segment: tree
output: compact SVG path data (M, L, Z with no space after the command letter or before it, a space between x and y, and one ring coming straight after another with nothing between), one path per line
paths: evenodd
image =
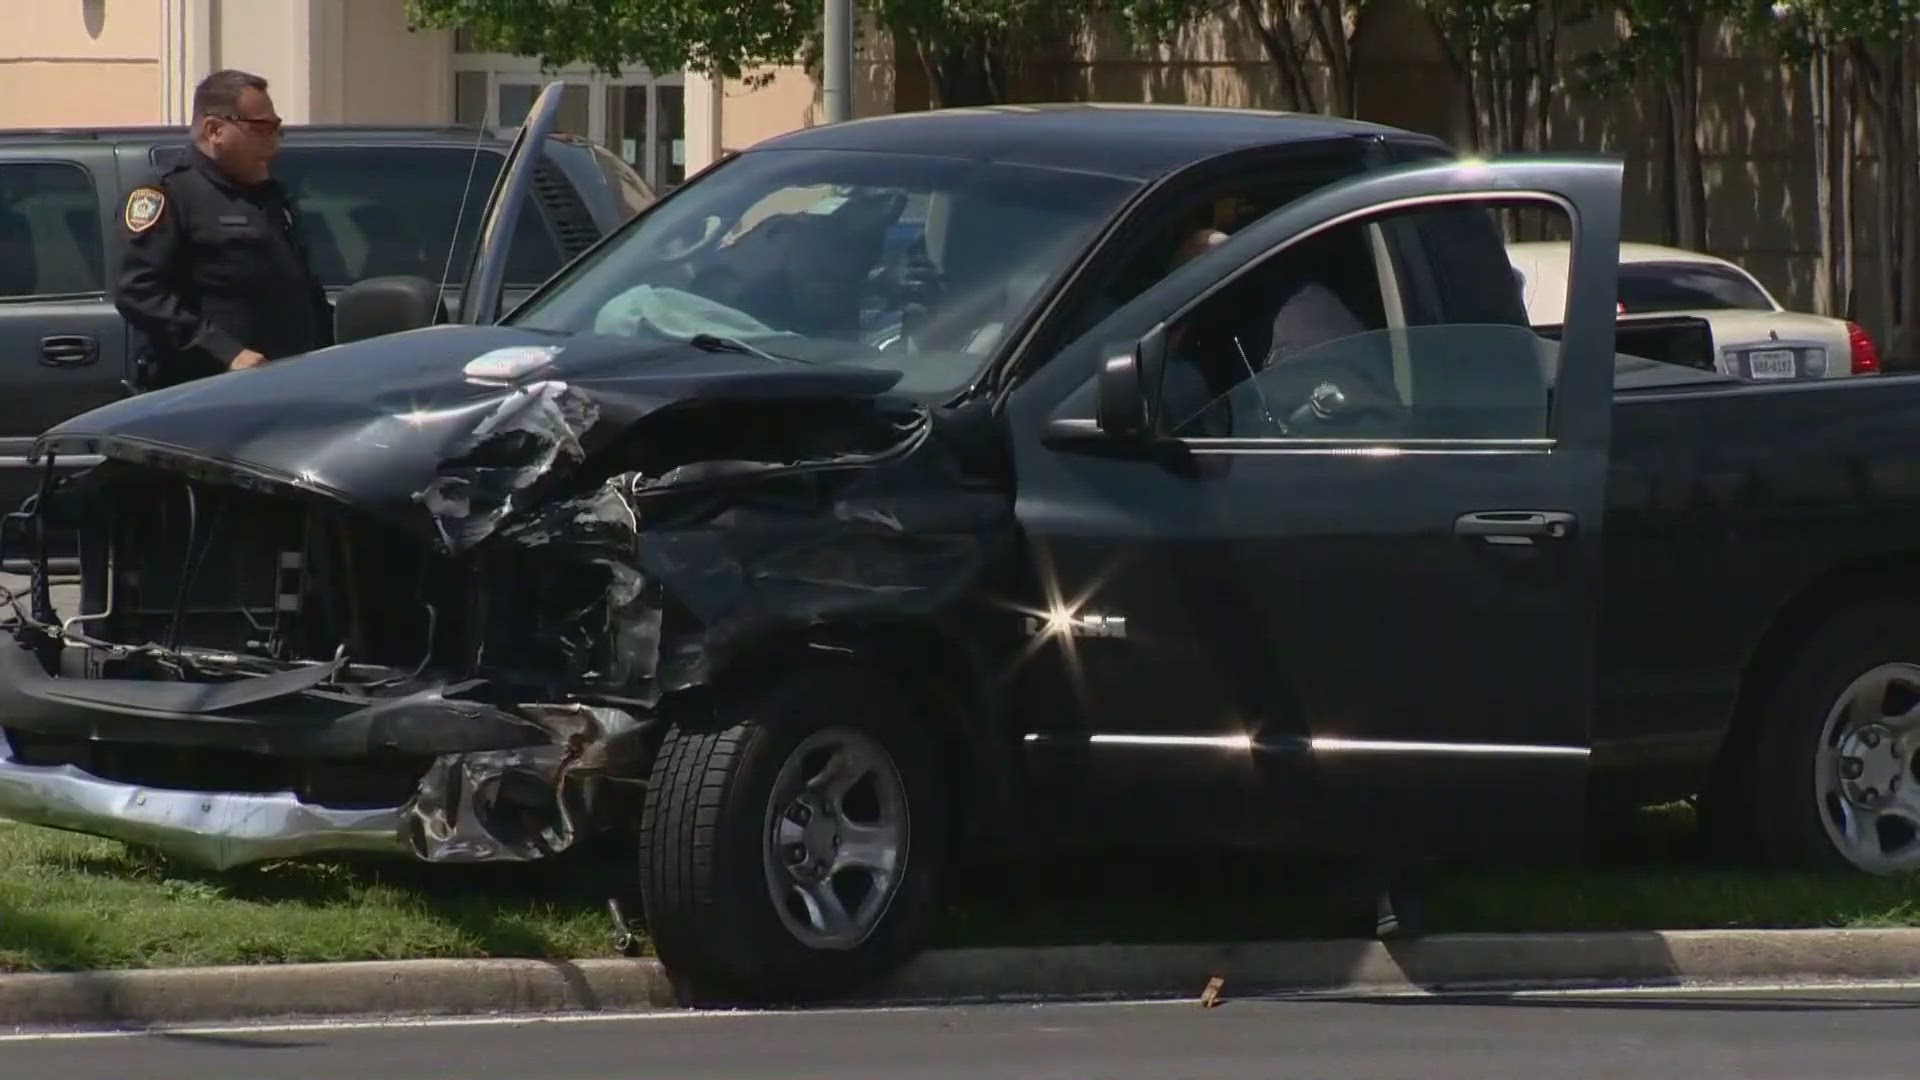
M1707 213L1703 163L1699 142L1701 60L1709 33L1738 20L1750 9L1751 0L1612 0L1611 7L1623 30L1621 41L1584 58L1590 86L1623 90L1636 89L1648 81L1657 87L1665 108L1668 141L1670 229L1674 242L1689 248L1704 248L1707 243Z
M1027 48L1085 24L1086 18L1104 6L1097 0L861 0L866 11L916 57L927 75L931 105L938 107L994 104L1008 101L1010 72Z
M823 7L817 0L407 0L408 19L414 27L465 28L482 48L537 57L550 68L583 61L611 74L635 62L655 71L683 70L737 79L756 67L791 62L818 31Z
M1591 0L1423 0L1422 6L1440 38L1453 71L1466 91L1474 145L1489 151L1546 150L1554 96L1562 80L1561 32L1591 16Z
M1366 0L1110 0L1096 7L1113 14L1136 35L1148 40L1172 41L1182 29L1216 17L1241 26L1256 37L1276 71L1288 109L1351 116L1354 111L1356 81L1353 63L1353 36ZM1324 79L1327 89L1324 95L1318 87Z
M820 53L821 0L408 0L408 16L415 27L466 28L483 48L537 57L550 68L583 61L609 73L636 62L656 71L685 70L737 79L766 66L810 61ZM900 40L925 68L934 106L991 104L1007 100L1009 71L1025 43L1076 23L1102 3L1091 0L860 0L861 11Z
M1849 315L1854 307L1855 264L1853 195L1855 139L1854 104L1859 95L1854 56L1865 44L1860 23L1860 5L1849 0L1788 0L1780 3L1758 2L1750 13L1747 30L1752 38L1771 45L1783 61L1806 74L1814 129L1814 201L1819 218L1819 257L1815 305L1822 314Z
M1920 69L1915 57L1920 0L1756 0L1749 27L1774 45L1784 60L1807 71L1818 126L1816 200L1822 211L1820 307L1831 314L1852 314L1860 257L1854 242L1856 162L1867 156L1877 163L1880 178L1874 189L1879 227L1876 241L1882 340L1891 346L1889 359L1904 367L1915 362L1913 334L1920 323L1920 202L1920 114L1911 92ZM1857 127L1863 127L1871 155L1857 154Z

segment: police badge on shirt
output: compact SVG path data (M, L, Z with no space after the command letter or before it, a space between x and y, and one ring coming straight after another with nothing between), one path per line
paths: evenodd
M141 186L130 193L123 211L123 221L127 229L134 234L144 233L160 221L166 204L166 194L156 187Z

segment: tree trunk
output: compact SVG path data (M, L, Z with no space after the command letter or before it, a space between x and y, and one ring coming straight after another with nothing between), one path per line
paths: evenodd
M1326 64L1329 78L1329 111L1335 115L1349 117L1353 116L1356 87L1351 61L1350 40L1346 23L1346 0L1305 0L1304 8L1310 31ZM1282 3L1283 19L1288 4Z
M1509 40L1502 45L1506 59L1502 66L1502 75L1506 83L1507 140L1503 148L1510 152L1525 152L1528 135L1533 125L1530 121L1528 104L1533 74L1528 69L1528 60L1523 43Z
M1892 349L1901 368L1913 366L1914 333L1920 329L1920 256L1920 222L1914 219L1920 163L1916 151L1920 146L1920 132L1916 132L1915 87L1914 38L1910 22L1902 21L1897 47L1897 55L1889 98L1899 100L1896 116L1901 132L1896 189L1900 247L1898 262L1899 270L1898 316Z
M1809 113L1814 129L1814 199L1819 227L1816 279L1815 312L1831 316L1837 308L1839 246L1834 228L1836 208L1833 162L1836 150L1833 139L1834 114L1831 95L1833 88L1832 68L1833 60L1824 41L1816 41L1807 69Z
M1679 244L1680 228L1680 153L1674 108L1670 108L1670 95L1662 91L1661 101L1669 106L1659 110L1659 136L1660 188L1665 196L1662 202L1662 242L1668 245Z
M1319 112L1318 101L1307 65L1307 49L1294 30L1288 4L1282 2L1272 22L1268 20L1262 4L1256 0L1238 0L1237 6L1244 22L1260 41L1269 58L1278 70L1290 110L1302 112Z
M1432 8L1427 8L1428 25L1437 39L1449 70L1462 89L1465 99L1467 129L1465 141L1471 149L1483 152L1489 149L1479 105L1482 96L1478 86L1479 56L1475 42L1450 32Z
M931 44L916 40L915 48L928 75L930 105L934 109L998 104L1004 101L1006 93L1004 65L999 55L1003 50L994 43L985 40L959 44Z
M1493 142L1484 110L1485 93L1482 87L1482 64L1477 51L1470 48L1466 51L1464 64L1457 61L1455 69L1465 89L1467 116L1471 145L1477 151L1484 153L1494 148L1497 144Z
M1535 140L1533 145L1536 152L1548 149L1555 91L1559 73L1558 37L1561 16L1558 4L1549 0L1538 14L1527 39L1533 47L1529 66L1533 74Z
M1693 250L1705 250L1708 240L1706 199L1702 158L1699 146L1699 119L1700 65L1699 28L1691 27L1682 36L1678 71L1670 81L1666 94L1671 112L1676 165L1674 194L1678 245Z
M1828 71L1832 80L1829 99L1836 112L1834 128L1837 151L1830 162L1838 216L1833 226L1836 237L1838 283L1836 289L1838 303L1836 313L1850 320L1858 317L1857 160L1860 150L1855 123L1860 108L1858 83L1851 70L1852 60L1836 52Z
M1879 234L1878 255L1884 338L1896 344L1903 341L1907 320L1906 287L1908 229L1903 219L1907 203L1909 154L1907 149L1905 65L1901 49L1897 45L1879 56L1876 103L1880 180L1878 187Z

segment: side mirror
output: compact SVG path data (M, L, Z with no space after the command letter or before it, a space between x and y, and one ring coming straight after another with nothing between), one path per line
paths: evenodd
M429 326L448 320L448 312L441 299L439 286L426 279L412 276L385 276L356 282L341 294L336 302L334 319L336 343L345 343Z
M1157 420L1155 409L1167 355L1166 327L1162 323L1150 331L1129 350L1110 353L1097 379L1097 426L1105 436L1128 440L1145 440L1153 434Z

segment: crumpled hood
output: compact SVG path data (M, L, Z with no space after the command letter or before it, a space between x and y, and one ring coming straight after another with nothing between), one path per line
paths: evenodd
M884 393L901 378L895 371L782 362L745 354L707 352L682 344L589 335L566 337L501 326L440 326L338 346L296 358L135 396L69 419L37 439L32 456L98 453L110 458L202 469L326 496L389 516L420 521L422 503L462 497L458 482L448 477L446 464L473 457L489 440L547 458L540 472L577 462L648 414L671 405L694 402L865 399Z

